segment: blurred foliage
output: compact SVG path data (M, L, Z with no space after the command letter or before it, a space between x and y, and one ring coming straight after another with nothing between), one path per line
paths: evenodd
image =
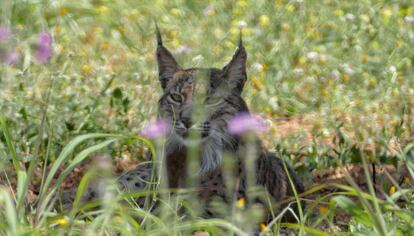
M0 5L0 26L9 28L13 34L0 42L0 57L3 61L0 68L0 113L4 115L15 141L16 148L23 161L27 162L35 156L56 158L64 145L76 135L97 132L134 134L156 115L156 103L161 91L157 78L155 47L154 22L158 22L166 45L173 53L183 67L222 67L231 57L236 47L239 28L243 33L243 40L248 53L248 80L243 93L251 109L267 118L273 127L264 137L269 147L273 147L289 160L291 152L303 155L308 159L296 160L298 169L308 173L315 168L322 168L337 165L336 156L344 163L360 162L360 150L370 150L370 161L395 164L395 160L386 159L391 155L395 156L408 143L413 141L414 120L414 6L411 0L357 1L323 0L280 0L198 1L178 0L174 1L98 0L58 1L36 0L1 0ZM50 32L53 37L53 57L48 64L39 64L34 60L37 36L42 32ZM301 121L301 125L311 128L307 130L300 125L296 132L278 127L277 122L284 119ZM135 153L135 146L129 142L110 149L120 155ZM16 63L6 63L5 58L15 51L21 56ZM0 156L6 156L5 142L0 142ZM351 203L342 199L344 206ZM1 134L0 140L6 141Z

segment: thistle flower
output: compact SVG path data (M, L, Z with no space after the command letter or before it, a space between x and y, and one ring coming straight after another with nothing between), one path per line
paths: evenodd
M10 65L14 65L18 63L20 60L20 53L15 51L16 52L10 52L12 53L8 54L5 60L5 63Z
M168 133L170 129L170 124L164 120L157 120L157 121L150 124L141 130L140 133L143 136L149 138L156 138L164 135Z
M38 35L38 42L36 56L36 61L37 59L38 63L43 64L47 63L50 59L52 55L53 51L52 46L52 37L50 33L48 32L43 32Z
M245 133L251 131L263 132L264 131L268 128L266 124L260 117L256 116L254 116L246 112L245 112L237 114L230 122L229 121L228 128L229 132L233 134L240 134Z
M11 32L10 28L9 28L5 26L0 26L0 41L2 41L8 38L9 36L10 38Z

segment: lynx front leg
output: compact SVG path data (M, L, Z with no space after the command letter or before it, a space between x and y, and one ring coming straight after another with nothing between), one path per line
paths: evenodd
M293 183L293 186L298 194L304 192L304 188L302 183L297 175L291 167L286 163L287 168L289 172L289 178L285 170L282 160L278 158L273 155L267 155L263 155L258 158L256 162L257 179L257 183L264 186L269 193L274 199L274 200L278 201L294 196L294 193L291 182ZM297 203L292 203L290 206L294 211L297 216L298 214L298 207ZM292 214L289 213L283 218L287 221L291 221L295 219ZM300 206L304 207L304 203L302 201ZM280 207L283 208L288 205L284 205Z

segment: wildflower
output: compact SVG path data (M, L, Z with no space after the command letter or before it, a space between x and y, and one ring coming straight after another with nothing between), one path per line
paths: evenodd
M295 10L295 6L291 4L287 4L289 5L285 5L287 6L285 7L288 12L294 12Z
M180 16L181 14L181 10L176 8L172 8L170 11L172 15L176 16Z
M369 56L367 55L363 55L361 58L361 59L363 62L367 62L369 60Z
M411 181L409 177L404 177L404 182L406 185L410 185Z
M156 138L164 135L168 133L170 129L170 124L163 120L157 120L157 121L150 124L146 127L141 130L140 133L142 135L148 138Z
M253 83L255 89L260 90L263 88L263 83L255 76L253 76L251 80Z
M389 193L392 194L394 194L396 192L396 188L397 187L393 186L389 189Z
M256 63L253 64L252 67L259 72L262 72L264 70L264 66L261 64L256 62Z
M334 14L339 17L342 17L344 15L344 11L340 9L336 9L338 10L335 10Z
M268 25L269 27L270 20L268 16L266 15L261 15L259 18L259 23L261 27L266 28Z
M351 21L352 21L356 18L355 17L353 14L349 13L348 12L345 16L345 19Z
M68 11L68 9L64 7L60 7L62 8L59 8L59 14L62 16L67 15Z
M312 51L307 53L307 58L312 61L314 62L317 61L317 60L319 56L320 55L316 52Z
M405 22L409 24L414 23L414 17L412 14L411 16L407 16L404 18Z
M350 77L348 74L344 74L343 79L345 82L348 81L349 81Z
M20 53L15 51L16 52L13 52L7 55L5 62L6 64L13 65L17 64L20 60Z
M107 43L102 43L101 46L101 48L105 50L109 48L109 44Z
M97 8L98 13L102 14L106 14L104 13L108 12L109 8L106 6L102 5Z
M174 51L178 54L188 54L191 50L191 48L186 45L181 45Z
M69 224L69 222L66 218L62 218L57 220L57 224L61 226L65 226Z
M369 80L369 85L372 86L376 86L377 84L377 80L373 78Z
M329 208L325 206L320 206L319 208L319 212L322 214L327 214L329 212Z
M6 39L11 36L11 32L10 28L9 28L5 26L0 26L0 41L2 41Z
M245 198L242 197L238 199L235 204L237 208L243 209L245 206Z
M37 58L38 63L43 64L47 63L50 59L52 55L53 50L52 47L52 37L50 33L46 32L43 32L38 35L38 43L36 55L36 60Z
M90 72L91 68L90 66L85 64L85 65L82 66L82 70L84 74L86 74Z
M239 29L245 28L247 25L248 24L244 21L242 20L236 23L236 27Z
M261 132L267 130L267 126L264 121L257 116L253 116L247 112L243 112L238 114L229 122L228 127L229 132L233 134L240 134L245 133L251 131L256 131Z
M391 73L396 73L397 70L395 66L391 66L390 65L389 70Z
M266 224L262 223L260 225L260 232L262 232L266 230L267 226Z

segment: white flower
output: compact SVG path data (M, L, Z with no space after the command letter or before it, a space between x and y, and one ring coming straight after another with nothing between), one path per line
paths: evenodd
M343 64L342 66L344 70L345 73L350 75L354 73L355 71L347 64Z
M413 23L414 23L414 17L412 14L411 16L407 16L404 18L405 22L410 24Z
M181 45L174 51L178 54L187 54L192 50L186 45Z
M247 23L245 21L241 20L242 21L237 22L236 27L240 29L241 29L247 26Z
M205 58L200 54L198 55L193 58L192 59L193 62L198 63L200 62Z
M314 62L317 61L317 60L319 56L320 55L316 52L312 51L307 53L307 58Z
M259 63L257 63L257 62L253 64L252 67L259 72L262 72L263 70L263 65Z
M356 18L355 17L353 14L349 13L348 12L345 16L345 19L351 21L352 21Z
M339 71L337 70L333 70L332 72L332 76L337 79L339 79L341 75Z
M303 74L303 72L304 72L302 68L294 68L293 72L294 74L299 75Z
M396 71L396 67L395 66L391 66L390 65L389 70L391 73L395 73Z

